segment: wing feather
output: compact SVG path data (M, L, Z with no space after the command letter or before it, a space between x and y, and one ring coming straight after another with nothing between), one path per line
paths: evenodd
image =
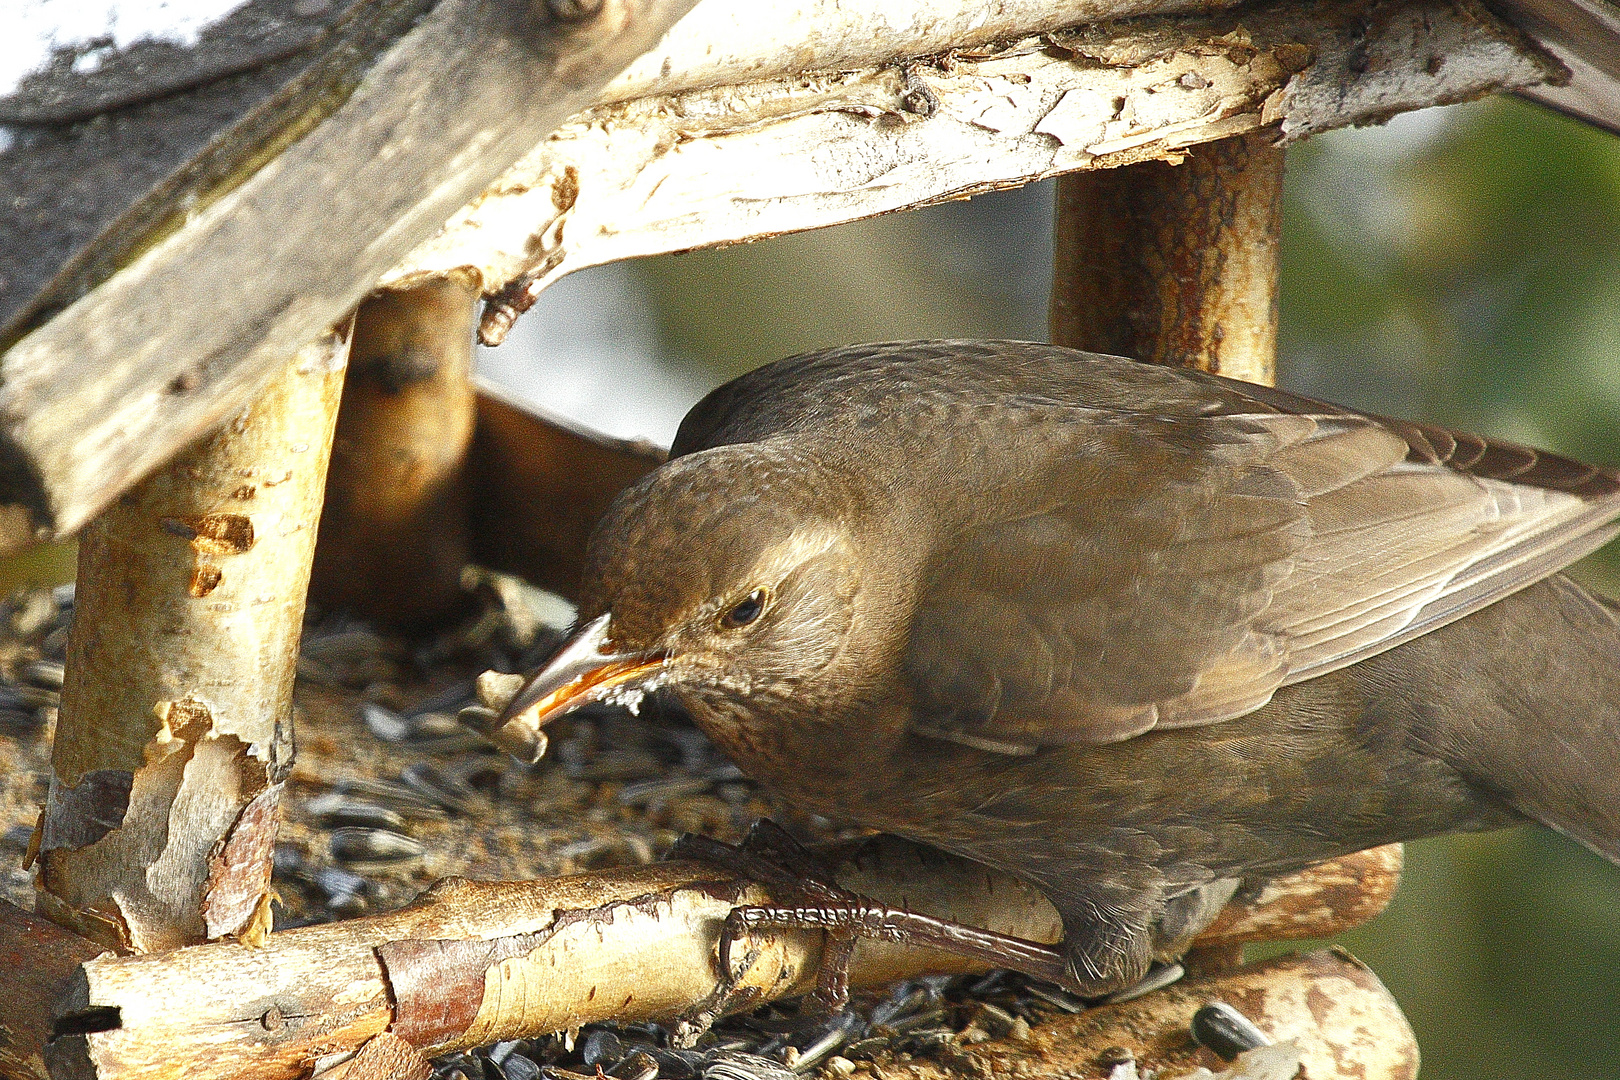
M1205 380L1211 395L1186 417L1119 418L1105 431L1089 409L1067 449L1079 460L1106 460L1114 471L1100 491L1091 472L1069 489L1060 463L1040 478L1061 494L1036 514L971 530L936 569L922 598L907 663L916 693L916 730L1020 753L1048 743L1116 741L1153 729L1215 723L1260 707L1280 688L1359 661L1470 613L1565 566L1620 532L1620 476L1554 455L1423 425L1384 420L1262 388Z

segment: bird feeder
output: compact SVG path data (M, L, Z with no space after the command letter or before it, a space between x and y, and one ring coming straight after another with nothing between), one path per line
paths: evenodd
M1010 0L990 7L961 0L533 0L249 0L184 46L145 41L80 64L66 55L0 99L0 177L0 547L79 537L78 597L47 795L28 857L37 864L38 914L0 905L0 953L15 989L0 1005L0 1074L11 1078L424 1076L424 1054L695 1007L713 988L712 943L729 906L768 898L768 883L706 877L683 863L525 883L445 882L399 912L275 933L267 921L270 856L293 739L290 698L306 590L394 626L424 625L455 612L461 565L472 561L570 594L590 527L615 493L658 464L661 453L536 416L469 377L469 331L494 344L545 288L573 270L630 258L761 239L1060 177L1051 340L1269 383L1274 371L1279 203L1286 145L1316 133L1494 93L1518 93L1620 131L1620 11L1606 0L1269 0ZM1243 941L1326 935L1375 915L1394 891L1400 852L1381 848L1246 890L1199 944L1188 984L974 1052L980 1076L1078 1068L1112 1045L1170 1067L1199 995L1242 998L1261 1027L1294 1034L1310 1076L1412 1077L1417 1052L1397 1006L1368 970L1337 952L1241 967ZM894 842L838 851L842 885L1038 939L1056 934L1052 911L1017 883ZM961 960L863 944L852 971L864 983L962 966ZM800 992L814 982L815 940L786 932L765 943L780 964L763 997Z

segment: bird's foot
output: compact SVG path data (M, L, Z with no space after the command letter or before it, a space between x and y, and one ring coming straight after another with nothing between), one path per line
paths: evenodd
M764 819L751 828L741 845L730 845L692 833L680 837L670 857L706 863L770 887L775 897L793 905L734 907L722 926L717 959L720 980L714 995L692 1014L682 1018L679 1035L694 1040L722 1013L740 1008L758 992L735 985L757 957L758 948L750 948L738 961L734 954L737 944L751 940L752 929L822 929L827 933L815 991L806 997L807 1006L829 1013L841 1012L849 1002L848 966L858 935L824 920L781 925L775 922L758 922L761 913L817 911L861 901L859 897L838 887L813 855L776 824Z
M856 943L863 938L934 949L1011 969L1077 991L1063 947L1039 943L878 903L839 887L812 854L772 821L761 820L740 846L733 847L704 837L688 835L677 844L672 856L708 863L771 887L778 903L734 907L722 927L718 960L721 982L714 999L689 1020L712 1019L736 1005L736 972L747 970L758 950L743 955L740 968L732 963L735 947L759 930L821 930L827 936L816 987L807 1003L830 1012L842 1011L849 999L849 965Z

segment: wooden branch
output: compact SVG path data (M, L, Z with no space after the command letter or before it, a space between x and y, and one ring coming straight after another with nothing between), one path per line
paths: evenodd
M471 556L464 465L475 422L476 400L471 383L473 319L477 294L454 276L408 290L381 292L367 299L357 312L350 363L339 413L311 584L311 598L323 606L341 608L394 629L414 629L444 621L466 605L469 598L460 583L460 572Z
M490 385L480 385L477 429L468 467L474 554L480 564L520 576L571 600L577 595L588 534L618 492L660 464L666 456L662 450L647 443L611 439L538 412L507 397Z
M1269 385L1275 381L1279 255L1284 150L1272 145L1276 132L1261 130L1192 149L1181 166L1150 162L1120 170L1073 173L1059 180L1054 245L1055 263L1050 315L1052 341L1059 344L1152 362L1187 366Z
M348 350L347 330L306 346L252 405L154 475L92 523L81 537L75 619L69 641L49 792L40 828L39 909L60 924L115 948L151 951L235 934L251 941L268 930L268 891L281 783L291 766L293 677L330 444Z
M172 231L99 286L10 348L0 369L0 499L21 504L60 535L70 534L131 485L246 402L295 351L354 308L387 269L572 113L588 105L603 86L689 8L693 0L606 0L573 23L551 18L548 5L487 0L442 0L374 65L342 106L277 155L273 145L258 147L265 164L227 192L178 210Z
M443 881L401 911L350 922L300 928L275 934L257 951L230 942L196 947L160 956L104 957L88 962L65 1012L68 1017L119 1017L117 1025L55 1041L60 1067L86 1077L268 1078L297 1076L319 1057L351 1051L382 1030L430 1053L612 1020L668 1019L708 1002L716 987L715 954L718 928L735 904L766 902L769 890L701 865L670 863L527 883ZM840 884L884 901L1046 942L1059 938L1057 913L1039 893L1010 877L887 836L839 847L829 856ZM753 940L737 977L768 999L802 992L812 985L821 947L819 934L765 933ZM974 962L899 945L867 942L857 947L852 974L858 986L880 984L920 973L978 971ZM1331 897L1316 914L1293 917L1293 928L1313 934L1345 917Z
M1375 14L1323 0L1315 4L1284 3L1214 16L1139 19L943 55L932 60L702 89L600 106L562 127L384 278L397 284L467 267L499 298L481 326L485 341L497 341L518 311L556 278L587 265L809 229L1021 183L1074 170L1180 157L1186 147L1280 123L1284 137L1378 119L1423 102L1462 99L1560 76L1560 70L1472 0L1382 0Z

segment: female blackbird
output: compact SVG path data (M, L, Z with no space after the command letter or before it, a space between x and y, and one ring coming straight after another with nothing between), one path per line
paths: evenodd
M592 535L576 639L521 692L505 715L506 742L584 704L666 689L743 769L796 804L933 845L1025 878L1055 902L1065 927L1063 982L1088 995L1135 984L1154 957L1184 946L1243 877L1273 874L1386 842L1536 819L1620 860L1620 610L1555 573L1620 532L1620 475L1547 453L1364 414L1257 385L1026 342L940 341L857 346L779 361L715 390L686 416L668 463L620 495Z

